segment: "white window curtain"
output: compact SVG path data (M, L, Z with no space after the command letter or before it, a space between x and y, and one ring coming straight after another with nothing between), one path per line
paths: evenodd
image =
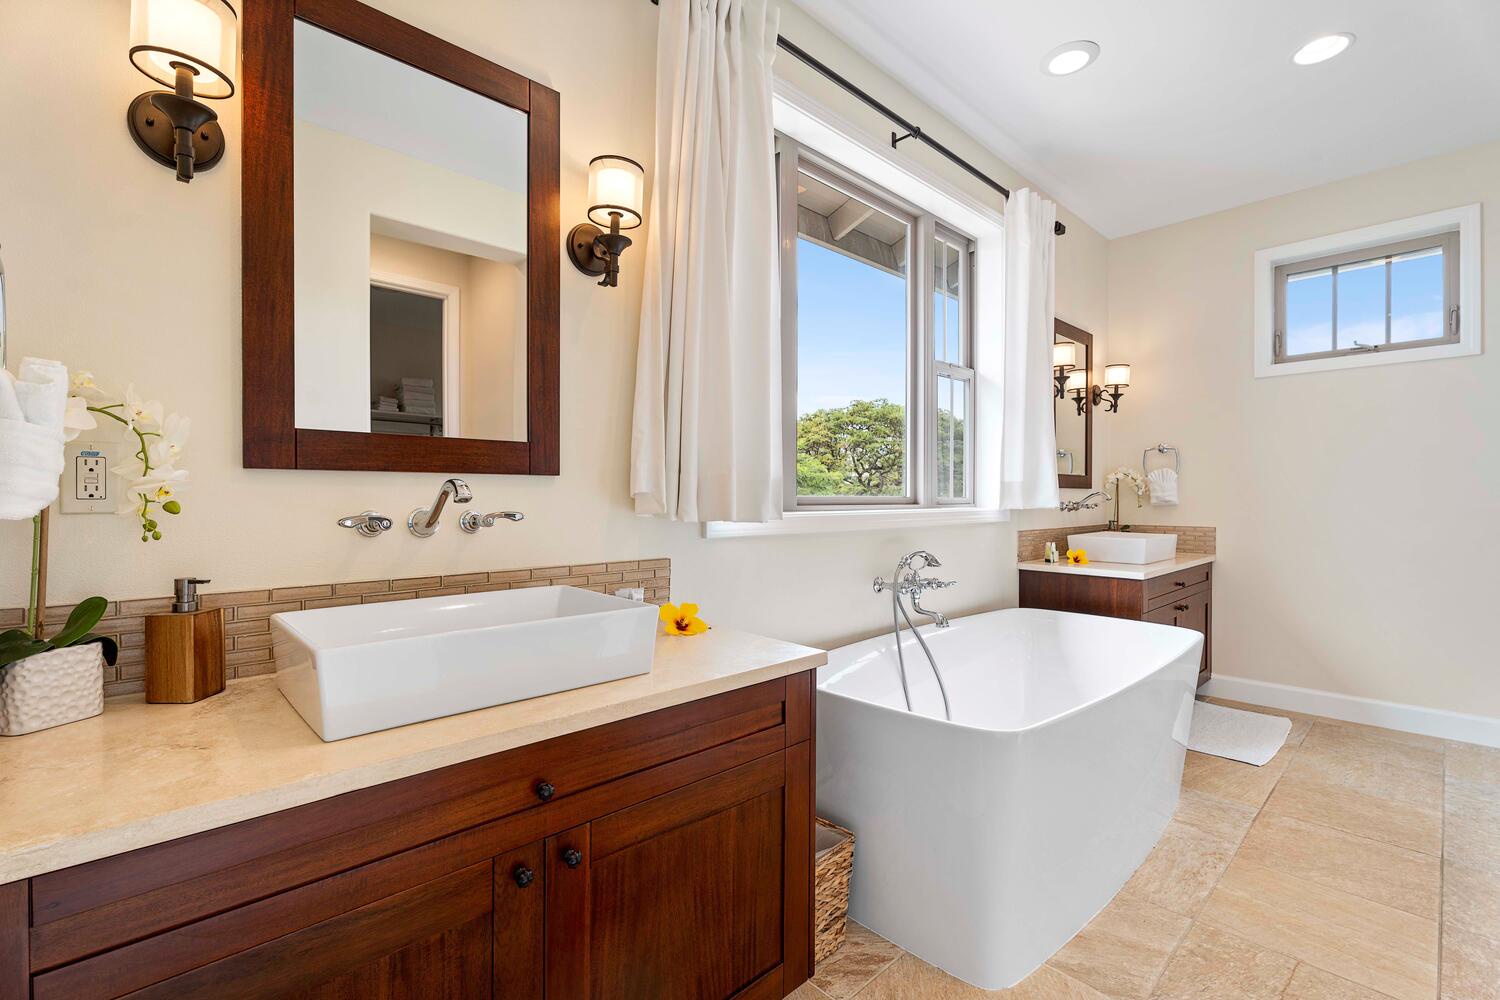
M1055 508L1059 502L1053 386L1051 365L1055 308L1055 236L1056 206L1028 188L1011 193L1005 211L1005 268L1006 276L1003 405L1000 451L1000 505L1001 509Z
M771 67L777 35L777 11L768 0L662 0L659 13L655 160L638 352L630 484L638 513L685 521L764 521L781 517L780 341Z

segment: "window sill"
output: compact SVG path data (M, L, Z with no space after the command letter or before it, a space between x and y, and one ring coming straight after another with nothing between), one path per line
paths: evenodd
M1004 522L1011 520L1008 511L967 507L933 507L905 509L802 511L786 513L780 520L762 523L708 522L703 526L704 538L725 538L755 536L817 534L934 527L941 526Z

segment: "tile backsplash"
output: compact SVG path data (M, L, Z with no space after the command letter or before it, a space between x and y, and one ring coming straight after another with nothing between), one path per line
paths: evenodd
M1107 524L1100 524L1032 529L1019 532L1017 539L1017 559L1021 562L1043 559L1047 542L1055 542L1061 551L1066 551L1068 534L1107 530ZM1215 527L1132 524L1128 530L1143 533L1174 533L1178 535L1178 552L1216 554L1216 531Z
M659 604L669 600L671 560L655 558L340 583L314 584L200 595L200 608L225 608L226 673L230 679L274 672L271 649L270 616L279 612L564 584L605 593L636 585L645 589L647 601ZM112 600L95 632L116 638L120 651L116 665L104 667L105 696L138 692L144 690L145 656L145 615L170 612L172 597ZM0 609L0 630L24 624L25 609ZM65 621L73 605L48 606L45 622L55 626Z

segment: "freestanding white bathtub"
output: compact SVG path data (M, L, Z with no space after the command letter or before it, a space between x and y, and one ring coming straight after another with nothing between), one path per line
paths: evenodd
M1044 962L1110 901L1152 849L1176 808L1203 639L1197 632L1167 626L1045 610L1009 609L954 620L950 628L921 627L946 682L954 719L945 722L940 691L916 639L903 630L902 641L914 712L906 712L891 635L832 650L818 677L818 812L856 832L851 917L961 980L986 989L1012 987Z

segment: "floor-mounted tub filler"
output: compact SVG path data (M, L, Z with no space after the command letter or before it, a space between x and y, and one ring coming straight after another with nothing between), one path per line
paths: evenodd
M858 835L849 915L917 956L982 989L1012 987L1047 960L1110 901L1152 849L1176 809L1203 640L1197 632L1153 624L1034 609L1008 609L952 620L950 627L923 626L920 631L941 670L953 719L947 721L939 685L911 631L901 632L912 710L907 711L893 638L888 635L833 650L819 672L817 786L819 812Z

